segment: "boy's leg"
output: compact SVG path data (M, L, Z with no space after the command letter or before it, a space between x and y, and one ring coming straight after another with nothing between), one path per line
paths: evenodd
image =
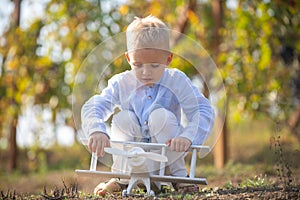
M129 111L125 110L126 111L121 111L114 116L112 122L111 130L110 139L116 141L133 141L137 136L140 131L140 128L135 114ZM113 178L106 182L101 183L94 188L94 193L97 194L104 195L108 192L110 193L120 191L126 188L130 180L124 179L117 179ZM122 166L126 166L127 166L127 159L121 156L112 155L113 159L113 164L111 170L113 172L122 172ZM116 144L111 144L112 148L113 147L119 148ZM128 168L125 169L127 173ZM123 165L122 164L122 160L124 161Z
M149 119L149 128L151 137L151 141L154 143L166 143L166 141L175 137L179 134L181 127L178 123L176 116L171 112L163 108L160 108L155 110L150 114ZM170 175L179 176L183 177L187 176L187 172L185 168L185 163L184 158L186 154L185 152L178 152L168 151L167 154L168 160L169 160L167 164L168 166ZM157 169L157 166L154 167Z
M139 125L138 120L136 116L133 112L127 110L123 110L113 116L111 128L111 132L110 136L111 140L116 141L135 141L137 137L141 136L141 129ZM113 162L112 169L111 167L112 172L122 172L122 164L122 160L124 160L123 166L127 166L127 159L121 156L119 156L113 155ZM119 147L115 144L110 144L113 146L111 147ZM129 171L128 167L124 169L127 173Z
M110 136L111 140L118 141L134 141L135 137L141 136L141 129L136 115L132 112L127 110L123 110L113 116L111 127L111 134Z

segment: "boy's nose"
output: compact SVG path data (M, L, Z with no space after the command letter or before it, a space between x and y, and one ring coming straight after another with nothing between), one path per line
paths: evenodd
M147 75L151 73L151 67L148 65L144 65L142 71L143 75Z

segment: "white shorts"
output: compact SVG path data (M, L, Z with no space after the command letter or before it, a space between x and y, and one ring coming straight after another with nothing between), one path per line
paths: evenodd
M166 143L166 141L173 138L177 136L181 128L178 124L176 117L173 113L163 108L159 108L150 113L148 122L149 132L151 139L151 143ZM133 112L127 110L123 110L113 116L110 136L111 140L116 141L133 141L140 142L143 137L141 131L141 127L136 116ZM167 151L166 156L168 157L168 161L165 174L176 176L186 177L188 173L185 168L185 164L184 157L186 154L185 152L181 152ZM113 160L112 171L114 172L129 171L130 169L126 168L120 169L122 168L122 157L113 155ZM148 167L148 172L154 174L158 173L159 169L159 162L151 161L148 159L149 162ZM126 164L126 159L123 160Z

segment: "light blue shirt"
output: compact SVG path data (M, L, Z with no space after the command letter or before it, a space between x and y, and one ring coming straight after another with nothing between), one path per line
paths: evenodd
M151 112L156 109L163 108L171 112L176 116L179 127L181 122L181 109L185 114L188 122L186 126L182 127L178 136L188 138L195 145L203 144L212 130L214 123L214 112L208 100L199 92L197 88L193 86L189 78L184 73L177 69L171 68L166 68L162 78L152 86L146 86L139 82L135 77L133 71L126 71L112 77L108 82L108 86L102 91L100 95L96 95L92 97L83 105L81 114L83 131L89 135L97 131L99 131L107 134L105 123L114 112L115 108L132 111L136 114L140 124L143 137L149 138L149 134L148 119Z

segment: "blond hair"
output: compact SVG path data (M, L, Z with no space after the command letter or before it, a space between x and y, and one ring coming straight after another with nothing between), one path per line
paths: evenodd
M128 27L126 31L127 46L127 50L130 51L143 48L152 48L164 50L168 51L170 50L169 43L169 30L165 23L164 23L159 19L154 16L150 15L144 18L135 17L135 19Z

